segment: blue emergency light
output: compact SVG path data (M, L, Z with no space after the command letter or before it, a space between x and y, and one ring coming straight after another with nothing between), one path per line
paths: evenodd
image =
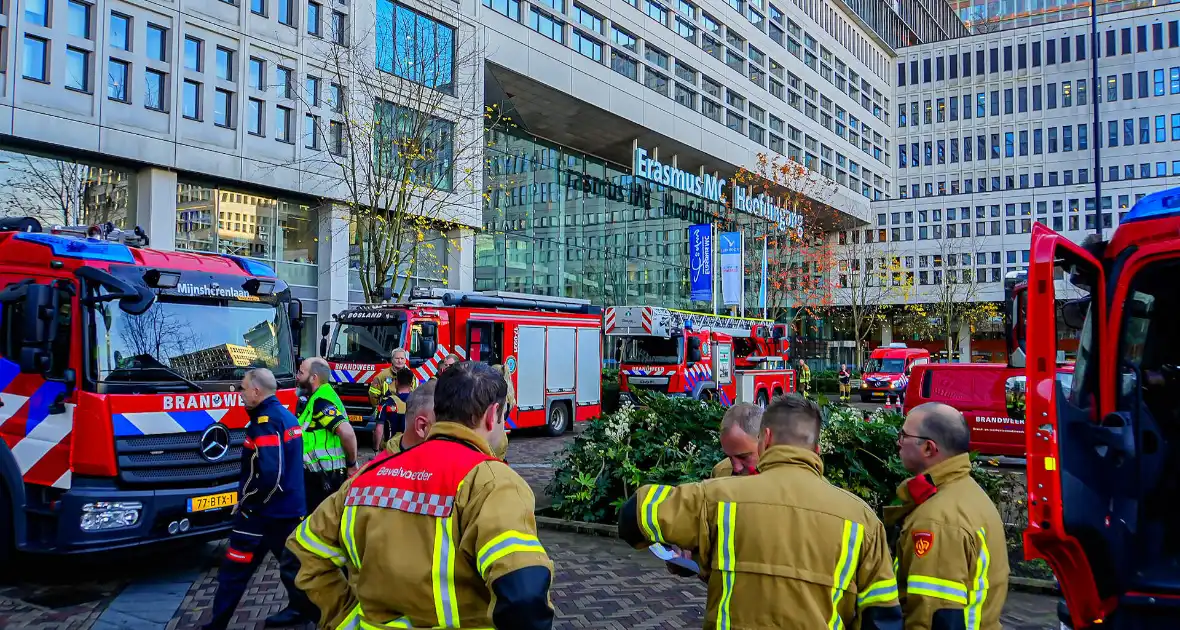
M277 273L271 266L249 258L226 254L221 254L222 257L230 260L236 263L245 271L251 275L265 277L277 278Z
M135 261L128 247L122 244L96 239L87 239L36 232L16 232L12 238L46 246L50 248L54 256L82 259L133 264Z
M1158 219L1180 215L1180 187L1170 189L1150 194L1134 204L1121 223L1144 220Z

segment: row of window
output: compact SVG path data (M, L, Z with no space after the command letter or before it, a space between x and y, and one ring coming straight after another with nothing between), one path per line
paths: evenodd
M977 77L1004 72L1026 69L1042 67L1042 43L1044 50L1044 67L1086 60L1088 33L1051 39L999 46L938 56L921 60L921 73L919 77L919 60L899 61L897 65L897 86L927 84L940 81L971 77L973 71ZM1150 39L1148 25L1140 25L1134 28L1135 44L1132 48L1132 27L1118 29L1118 41L1120 45L1116 46L1116 29L1106 30L1104 51L1101 46L1097 54L1109 57L1119 54L1127 55L1165 49L1164 24L1158 22L1150 25ZM1174 20L1167 23L1167 49L1180 48L1180 21Z
M1036 84L1001 90L963 94L962 98L955 96L898 104L898 127L903 128L957 121L962 120L981 119L1031 111L1053 110L1075 106L1086 106L1089 100L1087 79L1056 83ZM1180 65L1165 69L1154 69L1122 74L1121 100L1145 99L1180 94ZM1119 75L1109 75L1106 79L1105 102L1120 101ZM1102 91L1097 95L1102 101Z
M986 177L956 179L949 182L945 180L908 183L902 181L898 187L900 199L912 198L992 192L1007 190L1049 187L1090 183L1089 169L1081 168L1076 171L1077 176L1075 181L1075 170L1049 171L1047 181L1044 172L1027 173L1014 174L1010 172L1002 176L996 174ZM1124 180L1146 179L1180 175L1180 159L1169 163L1164 161L1108 166L1104 180L1108 182Z

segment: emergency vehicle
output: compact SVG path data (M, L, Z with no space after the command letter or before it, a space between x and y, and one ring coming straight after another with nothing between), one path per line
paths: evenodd
M359 429L371 431L376 424L367 391L373 378L390 365L391 352L398 347L408 351L410 368L421 383L435 377L446 355L503 366L514 388L517 405L508 418L508 429L543 427L551 435L559 435L571 427L571 421L586 421L601 414L601 309L586 300L503 292L463 292L427 287L415 287L408 303L363 305L336 314L334 327L326 323L321 328L320 354L330 365L337 392L348 409L350 423Z
M1063 628L1158 629L1180 627L1180 524L1175 506L1180 496L1180 421L1175 393L1180 387L1180 328L1176 324L1180 295L1175 286L1180 264L1180 187L1146 196L1125 215L1109 241L1079 245L1040 224L1034 224L1026 283L1010 292L1007 310L1013 362L1024 367L1026 376L1028 527L1024 535L1026 557L1046 559L1058 579L1067 606L1060 608ZM1068 393L1057 377L1058 321L1081 329L1074 374Z
M914 366L930 363L930 352L922 348L909 348L903 343L891 343L886 346L874 349L865 368L860 389L861 402L868 402L876 398L887 399L892 396L899 396L903 402L911 370Z
M604 319L604 332L620 352L620 392L636 400L635 392L651 391L673 396L686 396L702 400L716 400L726 406L742 402L755 403L765 407L772 397L796 391L795 371L788 367L789 354L786 326L769 320L721 316L647 306L608 307Z
M257 366L270 368L279 380L279 400L295 407L295 355L303 308L271 267L242 257L149 250L143 231L123 232L112 227L57 227L46 233L34 219L0 219L0 490L0 568L10 562L11 550L59 553L110 549L166 539L223 535L229 529L231 508L236 502L247 416L238 387L244 372Z

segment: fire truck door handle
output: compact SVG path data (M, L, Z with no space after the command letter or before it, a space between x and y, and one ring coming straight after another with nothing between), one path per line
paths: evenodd
M1116 412L1107 415L1098 426L1093 427L1091 433L1091 439L1099 456L1105 459L1127 459L1136 457L1136 448L1134 428L1129 416L1126 412Z

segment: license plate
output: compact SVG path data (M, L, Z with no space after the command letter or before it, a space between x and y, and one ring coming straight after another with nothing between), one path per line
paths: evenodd
M362 423L365 421L361 415L349 415L348 418L350 423Z
M237 492L224 493L190 498L188 501L188 512L197 512L218 509L227 507L231 507L237 503L238 497Z

